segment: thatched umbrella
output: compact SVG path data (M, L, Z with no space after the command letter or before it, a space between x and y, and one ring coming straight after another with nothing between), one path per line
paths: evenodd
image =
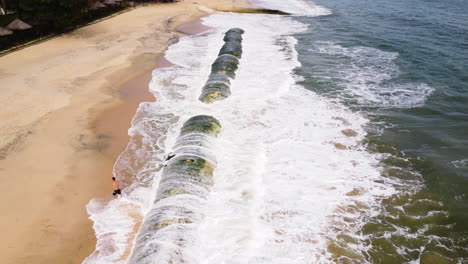
M105 5L100 2L95 2L90 8L91 10L95 10L106 7Z
M117 5L122 1L120 0L105 0L103 3L106 5Z
M14 32L6 28L0 27L0 36L2 36L9 35L13 33Z
M23 30L31 28L32 27L28 24L24 22L19 19L15 19L5 28L7 28L11 30Z

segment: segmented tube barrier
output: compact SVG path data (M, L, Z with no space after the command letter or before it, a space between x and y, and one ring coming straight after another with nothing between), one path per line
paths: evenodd
M173 157L168 160L162 172L154 204L145 217L136 239L134 248L127 263L132 264L147 264L151 263L166 264L186 263L190 253L185 250L186 243L196 243L195 238L191 237L190 233L203 218L202 209L205 199L213 184L213 171L216 165L214 154L209 151L213 140L220 133L221 126L218 120L213 117L204 115L197 115L185 122L177 139L172 153Z
M234 28L227 31L223 39L225 42L220 51L217 58L211 67L211 73L207 81L202 90L199 100L205 103L211 103L218 100L222 100L231 95L230 86L230 80L236 77L235 73L239 65L239 60L242 55L242 35L244 31L238 28Z

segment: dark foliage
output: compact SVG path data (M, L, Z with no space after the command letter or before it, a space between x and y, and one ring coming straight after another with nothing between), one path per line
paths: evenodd
M18 11L21 18L33 24L44 24L56 29L61 29L69 27L76 23L83 15L83 12L90 2L87 0L19 0Z
M8 49L28 42L33 40L42 38L52 34L58 34L66 32L76 27L76 26L83 25L98 19L104 17L108 16L123 9L123 7L116 6L112 7L113 6L105 8L94 10L89 10L89 12L82 13L79 17L75 18L73 24L69 24L69 26L60 27L56 27L52 26L49 23L41 22L32 23L30 20L22 19L29 23L33 25L33 28L31 29L20 31L15 31L15 33L10 35L0 37L0 51ZM9 16L1 26L3 26L7 24L17 16L16 14ZM1 17L7 17L6 15Z
M7 15L0 15L0 26L4 27L14 20L16 18L16 14L9 14Z
M5 26L17 17L33 26L32 30L16 31L13 35L0 36L0 51L8 49L36 39L50 35L63 33L103 17L105 17L122 10L126 8L127 1L123 1L121 5L114 5L108 6L94 10L88 9L98 0L0 0L0 4L5 10L9 11L10 15L0 16L0 26ZM172 3L177 2L177 0L136 0L135 3L146 2L151 2Z
M0 0L0 2L4 10L17 10L18 5L20 0Z

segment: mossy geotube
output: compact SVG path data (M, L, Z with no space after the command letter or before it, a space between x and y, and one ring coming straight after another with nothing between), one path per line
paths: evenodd
M223 99L228 97L231 93L229 87L229 85L222 83L212 83L205 85L205 86L200 97L200 98L204 98L203 102L206 103L211 103L217 100Z
M233 29L229 29L226 33L227 34L235 33L239 34L243 35L241 34L245 33L245 31L239 28L231 28Z
M185 122L177 139L172 152L175 156L168 160L161 174L156 196L154 203L145 217L138 234L132 254L127 263L132 264L137 264L155 263L154 259L166 259L166 261L157 263L187 263L183 251L186 244L190 242L190 237L186 235L203 219L203 214L200 209L213 184L213 173L216 163L208 150L213 138L217 137L221 129L221 123L212 116L204 115L199 115L190 118Z
M210 134L216 137L219 132L220 132L221 126L220 122L218 120L211 116L203 115L199 115L193 117L186 121L182 128L181 127L181 132L179 137L188 133L199 132L199 133Z
M225 55L231 55L236 57L239 59L241 58L242 54L242 46L241 42L226 42L222 47L218 55L218 56Z
M222 74L211 73L209 77L207 82L206 83L206 84L215 83L223 83L229 85L230 85L230 82L231 78L229 78L229 76Z
M216 101L225 99L231 95L230 86L230 80L235 78L239 64L239 60L242 55L242 35L244 30L237 28L232 28L226 32L223 39L225 42L220 51L217 58L211 67L211 73L208 80L202 89L202 93L198 99L204 103L212 103Z
M212 73L217 74L218 72L216 71L220 70L224 70L233 72L233 73L238 69L239 61L235 56L229 55L220 55L215 61L212 65L211 67Z
M238 28L228 30L225 34L225 37L222 39L226 42L233 41L241 42L242 40L242 35L244 32L243 30Z

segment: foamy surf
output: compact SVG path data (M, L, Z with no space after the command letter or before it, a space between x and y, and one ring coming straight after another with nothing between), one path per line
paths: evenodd
M396 52L387 52L375 48L365 47L344 47L332 41L316 41L309 49L310 52L332 57L333 62L327 67L318 68L314 71L313 76L326 83L331 78L338 84L339 88L333 95L341 98L345 101L349 101L356 102L359 106L374 107L405 108L423 106L427 98L434 92L435 89L424 83L419 83L409 82L398 84L387 84L388 81L398 77L401 73L399 68L395 61L399 54Z
M97 249L84 263L124 263L131 254L142 216L147 220L155 215L147 214L156 195L164 156L171 151L184 121L194 115L210 115L219 120L223 127L216 145L210 146L217 157L217 167L214 172L214 184L211 191L199 207L192 207L200 217L199 226L187 234L180 230L185 254L189 254L188 263L288 263L331 262L330 241L339 234L345 234L356 239L360 239L356 233L363 225L362 214L372 214L379 199L394 193L393 189L387 187L376 166L379 157L368 153L361 143L366 134L363 128L367 120L342 106L297 85L293 69L300 66L294 46L296 41L291 35L305 30L306 26L288 17L265 15L235 14L214 14L202 20L214 30L182 39L168 49L165 57L177 66L155 70L150 87L159 102L141 104L129 133L134 137L116 164L115 175L125 183L124 199L103 203L97 200L92 200L88 206L98 238ZM244 29L243 54L236 78L231 85L232 96L207 106L197 99L210 71L210 67L223 43L223 34L232 26ZM169 259L159 255L158 259L163 261ZM169 251L160 254L173 254Z

